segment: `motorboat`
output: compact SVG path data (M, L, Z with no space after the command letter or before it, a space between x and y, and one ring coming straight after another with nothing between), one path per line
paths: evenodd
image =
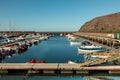
M35 62L37 63L46 63L46 61L44 60L40 60L40 61Z
M106 48L101 46L89 45L87 46L82 46L78 47L78 53L88 53L101 52L106 50Z
M28 63L36 63L36 60L35 59L31 59Z
M77 64L77 63L70 60L68 60L68 64Z
M99 46L95 45L88 41L84 41L82 42L80 47L78 47L78 53L90 53L101 52L106 50L106 48L102 46Z
M28 63L46 63L46 61L45 60L41 60L37 61L35 59L31 59Z
M82 39L73 39L75 40L70 40L70 45L80 45L82 41Z

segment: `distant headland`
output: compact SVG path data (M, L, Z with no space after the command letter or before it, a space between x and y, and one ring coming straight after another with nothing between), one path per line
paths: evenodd
M79 31L80 32L90 32L105 33L111 33L120 32L120 12L116 13L103 16L97 17L93 19L92 20L87 22L82 26L81 27Z

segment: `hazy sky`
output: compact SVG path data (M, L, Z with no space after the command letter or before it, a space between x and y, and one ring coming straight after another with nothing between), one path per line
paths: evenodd
M120 0L0 0L0 30L15 30L34 31L78 31L81 26L86 22L98 16L102 16L108 14L119 12L120 12Z

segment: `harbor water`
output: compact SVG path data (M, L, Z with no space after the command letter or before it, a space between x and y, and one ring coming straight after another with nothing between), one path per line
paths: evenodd
M68 39L64 36L56 36L52 37L46 40L42 41L37 45L34 45L31 47L25 52L20 54L14 55L10 58L8 57L5 58L3 62L6 63L25 63L32 59L35 59L36 61L41 60L46 60L47 63L65 63L69 60L77 61L81 61L82 62L84 58L83 59L83 55L78 55L78 53L77 46L71 46Z
M116 77L106 76L34 76L30 77L18 76L7 76L5 77L0 77L0 80L14 80L12 79L17 80L120 80L120 77Z
M16 54L10 57L6 56L4 60L3 59L3 63L24 63L28 62L32 59L35 59L37 61L41 60L45 60L48 63L67 63L68 60L71 60L77 62L83 62L84 60L84 56L82 54L78 54L78 52L77 48L79 45L75 46L77 45L70 45L70 43L68 39L64 36L53 36L55 37L50 37L49 39L42 41L38 44L37 45L33 45L30 47L29 48L26 52L20 54ZM17 80L119 80L120 78L120 76L113 76L105 75L99 76L99 74L95 76L88 76L90 75L85 76L84 74L84 76L78 75L69 75L65 76L67 75L53 76L38 76L40 75L34 76L27 76L23 75L21 76L15 75L14 76L8 75L2 75L0 76L0 80L14 80L12 79Z

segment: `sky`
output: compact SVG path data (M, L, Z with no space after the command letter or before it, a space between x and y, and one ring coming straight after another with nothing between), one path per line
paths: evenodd
M120 0L0 0L0 31L11 31L9 30L16 31L38 31L42 32L51 31L78 31L82 25L96 17L114 13L120 12Z

